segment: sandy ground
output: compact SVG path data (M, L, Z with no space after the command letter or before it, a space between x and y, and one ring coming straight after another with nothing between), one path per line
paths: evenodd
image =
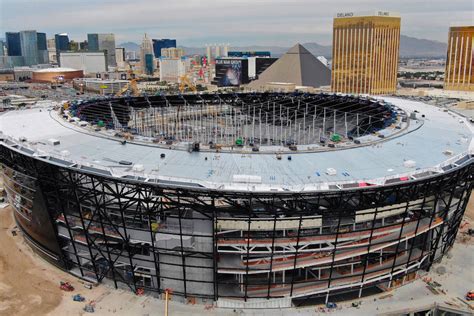
M47 272L43 268L41 264L31 258L30 251L23 251L24 247L18 247L15 239L21 239L20 234L15 237L12 234L12 224L11 211L8 208L4 209L0 209L0 308L0 314L5 315L32 315L40 313L45 314L54 309L61 301L61 292L55 284L48 276Z
M72 301L72 295L79 293L85 297L87 302L94 301L96 308L95 315L164 315L164 301L146 296L137 296L129 291L117 290L104 285L100 285L90 290L83 287L83 282L51 265L33 252L20 235L13 236L11 231L15 229L11 208L0 209L0 315L89 315L82 310L85 304ZM440 283L443 293L435 295L427 289L425 281L420 278L409 284L386 293L357 300L362 302L360 308L351 308L351 302L340 303L338 309L329 312L333 315L372 315L399 312L408 306L426 306L434 302L459 308L464 308L465 313L473 313L474 311L458 300L474 285L474 272L470 268L474 262L474 237L468 238L463 232L474 227L474 194L470 201L466 215L469 219L463 222L457 243L446 258L439 264L435 265L427 276ZM318 307L310 307L287 310L233 310L209 308L202 305L187 305L170 301L169 311L171 316L198 315L313 315L323 311ZM64 292L59 289L59 281L69 281L75 288L75 292ZM447 273L439 276L435 270L439 266L445 266Z
M85 303L77 303L72 301L72 295L78 293L85 296L86 292L90 292L94 298L98 298L108 289L104 287L98 287L91 290L85 289L79 280L55 267L34 253L18 231L14 222L11 207L0 209L0 315L81 315ZM60 281L68 281L77 289L73 292L64 292L59 289ZM18 232L16 236L12 235L13 231Z

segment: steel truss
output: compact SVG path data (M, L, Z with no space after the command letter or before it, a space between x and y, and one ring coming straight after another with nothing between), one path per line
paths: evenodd
M339 291L358 290L360 295L372 286L389 287L408 278L419 269L428 269L448 251L453 244L473 186L474 164L468 164L444 174L425 179L388 186L310 193L279 192L275 193L235 192L163 186L106 177L56 166L21 154L5 147L0 147L3 166L34 179L36 194L33 215L46 212L51 227L34 227L36 234L48 235L42 230L51 230L48 240L37 239L37 243L60 257L57 264L81 277L99 282L112 281L115 287L127 287L134 291L141 288L150 293L159 294L170 288L176 295L217 300L223 298L311 298L330 295ZM361 220L361 210L373 210L369 218ZM397 209L383 212L386 205L397 205ZM18 223L27 234L30 228ZM410 201L419 201L415 206ZM50 247L55 242L59 247Z
M362 98L324 94L309 94L257 93L243 94L217 94L141 97L87 101L79 104L73 104L69 110L71 114L95 125L101 120L108 128L115 128L118 132L127 131L149 137L154 137L158 140L195 141L207 144L211 143L228 146L235 144L236 139L240 139L245 145L257 145L274 144L281 145L304 144L314 144L334 133L349 138L365 135L385 127L396 121L396 112L386 105L380 102Z

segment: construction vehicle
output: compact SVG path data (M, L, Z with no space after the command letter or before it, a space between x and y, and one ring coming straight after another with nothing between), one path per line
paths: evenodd
M84 308L84 311L88 313L94 313L95 311L94 306L90 304L86 304Z
M179 89L181 93L183 93L187 87L196 94L197 90L194 84L193 85L187 76L188 75L184 75L179 78Z
M70 292L74 291L74 287L68 282L65 282L61 281L60 284L60 289L64 291Z
M86 301L85 300L85 299L81 294L77 294L73 296L73 301L80 302Z
M130 133L129 132L125 132L124 134L123 132L123 138L126 140L134 140L134 136Z
M469 301L474 300L474 290L473 290L471 291L470 291L467 293L465 297L467 301L468 300Z
M79 91L78 95L83 95L85 92L85 85L84 83L80 83L79 86Z

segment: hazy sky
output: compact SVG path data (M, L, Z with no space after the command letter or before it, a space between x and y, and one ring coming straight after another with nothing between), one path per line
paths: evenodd
M68 32L73 40L85 40L87 32L115 32L117 43L132 41L139 43L145 31L151 38L176 38L179 45L202 46L207 43L229 43L233 45L272 45L289 46L297 42L317 42L321 44L330 44L332 39L332 19L336 12L353 12L382 10L400 12L402 19L402 34L446 42L448 29L451 23L459 22L474 23L474 0L395 0L387 1L365 0L166 0L0 0L0 37L4 37L4 32L31 29L46 32L50 38L53 33Z

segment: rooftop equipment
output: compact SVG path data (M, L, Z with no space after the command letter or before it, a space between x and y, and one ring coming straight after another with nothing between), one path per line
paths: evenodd
M257 184L262 182L262 180L260 176L250 175L242 175L236 174L238 175L233 175L233 182L242 183L253 183Z
M342 138L339 134L335 133L331 135L331 141L336 142L338 142L342 140Z
M135 164L132 168L133 171L138 172L143 172L144 170L144 166L141 164Z
M52 139L48 139L48 143L53 146L59 145L60 143L60 141L56 139L50 138Z
M403 165L405 166L403 167L410 168L415 168L416 166L416 162L412 160L406 160Z

